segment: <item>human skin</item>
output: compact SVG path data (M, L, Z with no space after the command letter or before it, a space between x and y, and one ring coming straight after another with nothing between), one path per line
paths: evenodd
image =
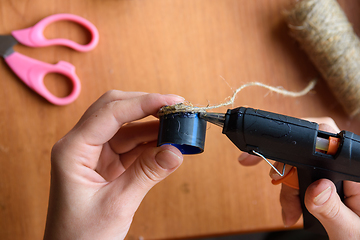
M173 95L150 94L135 92L110 91L105 94L90 107L73 129L54 145L51 158L51 184L47 220L44 239L123 239L127 234L135 212L147 192L156 184L172 173L181 165L183 158L179 150L171 146L156 147L156 142L158 130L158 120L143 122L133 122L147 116L156 114L160 107L182 102L183 98Z
M156 143L158 128L158 121L135 122L149 115L155 115L161 106L182 102L183 98L173 95L165 95L134 92L110 91L105 94L90 107L71 131L53 146L51 161L51 183L47 221L45 230L44 239L124 239L130 227L134 214L145 195L156 184L168 176L181 165L183 158L179 150L171 146L156 147ZM305 204L308 209L324 226L328 233L331 240L350 239L359 239L360 213L360 184L348 181L344 182L345 201L342 203L332 182L323 178L309 186L305 196ZM284 224L288 226L294 225L301 215L299 191L283 184L280 195ZM327 124L320 124L320 129L335 132L339 131L335 123L329 118L309 120ZM256 164L262 160L244 153L239 158L240 163L247 166ZM274 171L270 171L270 175L274 180L280 177ZM282 166L278 164L279 170Z
M345 199L343 203L336 192L336 188L333 182L327 179L321 179L311 184L306 191L304 202L306 207L322 224L326 230L330 240L341 240L345 239L350 240L360 239L360 183L348 181L344 181L344 191ZM299 190L290 187L282 183L280 195L280 201L282 208L282 214L284 225L287 227L294 225L300 217L302 212L299 195ZM324 118L309 118L306 120L319 123L319 129L325 131L336 133L340 131L332 119L326 117ZM262 160L255 156L243 152L239 157L240 164L244 166L254 166ZM270 178L277 180L281 178L273 169L270 172ZM283 169L283 163L276 162L275 165L278 169ZM285 174L290 171L292 167L287 165L285 170Z

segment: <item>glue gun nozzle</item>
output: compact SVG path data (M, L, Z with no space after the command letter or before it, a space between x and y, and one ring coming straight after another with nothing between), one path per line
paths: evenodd
M224 126L225 118L225 114L223 113L217 113L201 112L200 114L199 112L199 117L207 121L208 122L212 123L223 128Z

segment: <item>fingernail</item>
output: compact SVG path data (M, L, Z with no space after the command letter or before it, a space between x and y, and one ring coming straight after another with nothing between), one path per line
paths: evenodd
M269 173L269 175L273 180L277 180L281 179L286 176L291 169L292 168L288 165L285 166L285 171L283 176L279 175L272 167ZM283 170L284 164L280 162L276 162L272 165L281 173L283 173Z
M166 96L168 96L173 97L178 99L176 101L182 102L186 101L184 100L186 99L178 95L172 94L166 94Z
M281 176L272 168L271 167L269 174L270 177L274 180L278 180L282 178L282 176ZM280 163L279 162L275 162L273 165L276 169L280 169L278 168Z
M182 158L173 152L169 150L163 150L158 153L157 154L155 157L156 162L164 169L169 169L169 170L179 166L181 161L182 161Z
M244 152L238 157L238 161L241 162L242 161L249 156L249 154L245 152Z
M313 199L314 204L319 206L323 204L330 198L331 192L331 188L330 186L327 188L314 198L314 201Z

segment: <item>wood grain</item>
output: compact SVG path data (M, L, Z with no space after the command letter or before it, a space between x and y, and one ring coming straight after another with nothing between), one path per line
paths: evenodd
M59 46L34 49L19 45L15 47L16 51L45 62L54 63L62 59L73 64L82 83L82 91L78 100L68 106L58 107L48 103L25 86L1 60L0 67L0 130L0 239L41 239L45 224L50 178L50 153L52 145L71 129L89 105L107 90L114 89L179 94L194 104L201 106L223 102L241 84L251 81L257 81L295 91L303 89L312 78L320 78L315 90L306 96L295 99L281 96L256 87L248 88L238 95L235 106L245 105L297 117L310 117L330 116L335 119L340 128L360 133L359 121L347 117L306 55L289 35L281 12L290 7L292 1L284 0L273 1L263 0L248 1L230 0L215 1L209 0L186 1L176 0L105 0L21 1L1 0L0 5L0 34L8 34L13 30L29 27L48 15L63 12L77 14L88 19L97 27L100 33L100 44L91 52L81 53ZM218 127L210 126L207 132L205 152L197 156L189 156L175 173L152 189L144 200L136 214L127 239L168 239L218 235L282 229L281 212L279 201L279 187L271 185L268 175L269 168L265 162L250 168L241 167L236 160L240 152L222 134ZM88 37L83 29L68 23L59 23L46 29L46 37L64 36L79 42L86 42ZM352 22L357 33L360 33L360 21L357 14L360 10L360 4L355 0L341 0L341 4ZM63 95L69 90L66 80L56 76L47 76L48 85L56 94ZM300 221L295 227L301 227Z

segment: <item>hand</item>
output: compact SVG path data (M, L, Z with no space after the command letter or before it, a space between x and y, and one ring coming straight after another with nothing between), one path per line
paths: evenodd
M326 230L331 240L356 239L360 239L360 183L344 181L344 191L345 199L343 203L337 193L335 185L330 180L322 179L315 182L308 187L305 196L305 204L308 211L316 217L322 224ZM282 214L284 225L287 227L294 225L300 217L302 212L299 195L299 190L289 187L283 183L280 195L280 201L282 208ZM319 129L324 131L336 133L340 131L333 120L330 118L315 118L307 120L319 123ZM242 153L239 158L240 163L245 166L254 165L263 160L257 157L246 153ZM276 180L282 178L274 170L270 170L270 177ZM274 164L277 168L282 170L283 164L278 162ZM287 165L285 171L285 175L290 171L292 167Z
M45 232L44 239L123 239L127 234L135 212L147 192L157 183L166 177L181 165L183 159L179 150L171 146L156 147L156 142L158 130L158 120L146 122L131 122L145 117L152 114L156 114L160 107L182 102L183 98L172 95L149 94L133 92L111 91L105 94L90 107L72 130L53 147L51 162L51 183L47 222Z

